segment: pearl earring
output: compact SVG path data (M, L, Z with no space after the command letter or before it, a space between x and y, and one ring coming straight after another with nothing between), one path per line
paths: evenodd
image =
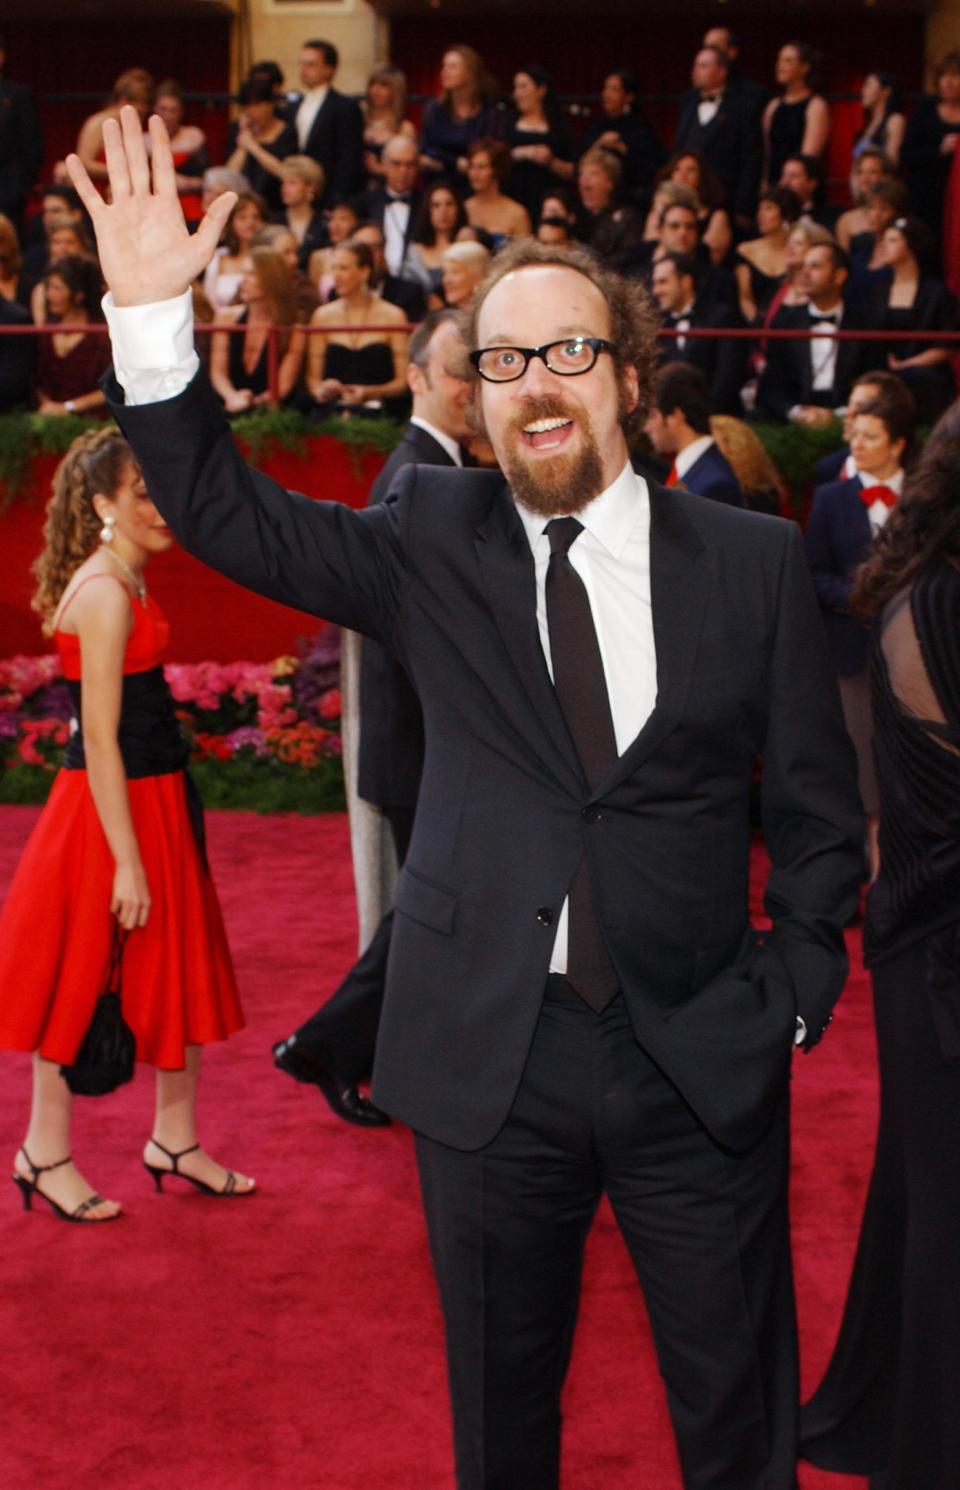
M107 544L111 543L114 535L115 519L111 514L104 521L100 535L101 542Z

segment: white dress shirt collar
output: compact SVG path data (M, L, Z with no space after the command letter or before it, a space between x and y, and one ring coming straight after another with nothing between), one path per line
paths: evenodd
M455 465L463 466L463 454L460 445L451 437L421 417L415 415L410 418L409 422L423 430L435 440L451 458Z
M864 488L878 485L887 487L899 498L902 494L902 490L905 473L901 467L894 475L881 481L880 479L870 475L860 469L855 472Z
M676 454L674 461L678 479L682 480L687 472L714 443L712 437L708 435L703 435Z
M617 479L582 510L574 515L586 531L601 544L615 558L620 558L641 511L650 504L646 481L636 473L628 460ZM516 507L533 551L544 533L550 519L532 512L517 500Z

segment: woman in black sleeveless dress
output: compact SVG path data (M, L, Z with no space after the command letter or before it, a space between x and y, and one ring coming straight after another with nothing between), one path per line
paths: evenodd
M783 93L767 105L763 117L765 160L764 180L767 185L779 185L783 164L790 155L805 154L819 160L826 148L831 126L830 109L825 99L815 91L820 54L805 42L789 42L779 50L776 67L776 80Z
M825 1470L871 1475L870 1490L946 1490L960 1484L960 1415L955 1397L960 1365L960 771L960 404L955 403L938 424L857 581L854 600L864 615L878 616L872 679L876 761L880 799L880 871L869 895L864 940L866 962L873 974L881 1098L877 1152L841 1333L826 1377L802 1416L802 1455Z

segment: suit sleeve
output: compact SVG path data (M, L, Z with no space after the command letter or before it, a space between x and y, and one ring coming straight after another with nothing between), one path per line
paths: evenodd
M348 200L360 191L364 180L363 157L363 117L358 104L353 99L343 99L340 103L336 124L335 157L336 163L332 188L337 201Z
M759 382L757 400L762 410L783 421L788 419L790 410L800 401L800 390L794 386L790 374L793 344L790 340L771 339L768 344L766 365ZM780 319L779 313L771 322L771 329L789 329L788 324Z
M821 1037L848 972L843 932L856 906L863 869L863 821L856 781L855 755L843 721L836 682L798 528L791 524L787 532L776 599L775 627L768 665L768 713L762 777L762 823L772 862L764 903L773 923L759 955L774 958L793 986L798 1012L808 1028L807 1049Z
M838 571L831 534L830 503L822 493L815 493L813 505L805 536L807 554L818 600L825 610L838 613L848 613L852 591L852 576Z
M139 463L149 494L184 547L219 572L264 596L382 640L389 638L407 579L398 506L394 501L358 513L337 501L318 501L287 491L275 481L249 467L241 457L218 399L201 369L180 395L160 402L132 406L123 404L121 387L111 378L105 384L112 410Z

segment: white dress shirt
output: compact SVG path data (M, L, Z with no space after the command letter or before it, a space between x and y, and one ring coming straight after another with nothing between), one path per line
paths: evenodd
M584 583L592 611L606 682L618 752L622 755L649 718L657 699L657 678L650 581L650 505L646 482L627 463L617 479L576 516L584 528L569 549L570 562ZM552 679L553 674L546 606L545 584L551 549L545 530L549 520L516 504L533 554L536 575L537 619L542 649ZM550 965L551 972L565 973L567 964L568 902L563 903Z
M329 85L322 85L307 91L303 96L297 110L295 124L301 152L305 150L311 129L318 113L324 102L329 91Z
M392 197L388 190L383 221L385 262L390 273L395 276L400 276L406 252L406 241L411 209L410 203Z
M701 98L697 106L698 121L701 127L706 127L716 116L722 102L722 90L706 99Z
M811 330L815 333L809 343L811 362L811 389L820 392L831 390L834 386L837 355L839 344L836 338L836 331L842 323L843 305L842 300L826 314L837 317L836 324L818 321L816 308L811 304L809 308Z

